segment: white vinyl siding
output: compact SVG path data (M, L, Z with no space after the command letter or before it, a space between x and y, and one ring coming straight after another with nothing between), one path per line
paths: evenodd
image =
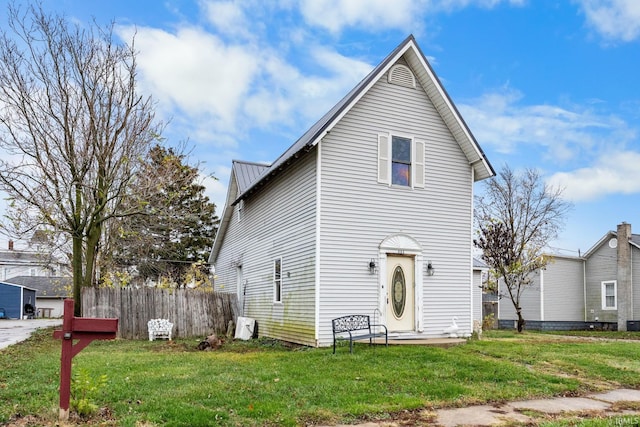
M521 291L519 303L522 310L522 315L525 320L539 321L543 320L542 315L542 297L540 281L540 274L533 273L531 279L531 283L525 286ZM499 291L502 296L499 306L499 319L508 320L517 320L517 314L513 302L503 280L499 281Z
M483 317L482 314L483 310L482 295L482 290L483 282L482 284L483 274L487 274L482 270L475 270L474 268L473 273L472 293L473 303L472 311L473 309L473 320L482 324Z
M245 200L242 221L238 223L237 212L233 214L215 265L216 271L216 291L236 291L236 267L241 264L245 291L244 315L258 320L259 335L274 337L287 341L315 346L315 169L316 163L315 150L301 157L282 174L277 175L263 187ZM274 304L274 258L283 258L282 268L283 286L282 303Z
M617 276L617 248L610 248L608 244L608 238L602 244L590 253L585 265L587 317L587 321L591 321L596 320L606 322L617 322L617 310L603 310L602 282L608 282L614 280Z
M371 275L368 268L369 259L377 258L380 244L389 235L401 232L416 239L423 248L423 259L432 261L437 273L433 276L423 275L423 321L425 337L441 337L443 329L450 326L454 315L462 331L471 331L471 266L472 171L468 161L422 88L413 89L387 84L386 77L379 80L322 140L322 207L320 232L321 249L319 338L321 345L331 344L331 319L348 314L381 315L375 311L379 302L379 273ZM423 183L429 191L379 184L378 180L389 184L390 179L382 167L385 148L390 142L389 135L410 136L421 144L415 151L424 151Z
M617 310L617 281L607 281L601 283L602 293L602 310Z
M554 257L548 264L544 273L544 290L543 294L544 302L544 321L585 321L584 290L584 260L580 258L560 257Z
M531 282L522 293L520 303L525 320L552 322L557 321L584 321L585 313L584 301L583 268L584 262L582 258L562 257L553 257L544 270L540 270L531 274ZM508 296L501 300L499 308L499 318L505 320L513 320L517 319L513 304ZM508 295L506 289L501 285L501 295Z

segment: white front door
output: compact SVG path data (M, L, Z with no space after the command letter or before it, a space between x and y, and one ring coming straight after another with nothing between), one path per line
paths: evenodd
M414 312L415 291L414 282L414 257L390 255L387 258L387 294L386 313L387 327L390 332L415 331Z

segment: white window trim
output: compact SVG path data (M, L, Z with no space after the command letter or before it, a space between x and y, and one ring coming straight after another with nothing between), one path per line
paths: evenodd
M242 219L244 211L244 199L241 199L237 205L237 219L239 223Z
M283 290L283 266L282 257L278 257L273 260L273 304L282 304ZM276 280L276 265L279 260L280 267L280 278ZM279 293L280 299L277 299L277 292L278 280L279 282L279 288L280 292Z
M379 133L377 138L378 148L378 182L391 186L402 188L410 188L412 189L425 187L425 160L426 156L425 149L425 142L414 137L414 136L398 132ZM411 140L411 169L410 186L392 184L392 166L393 162L392 155L392 143L393 137L397 137Z
M617 293L617 280L610 280L608 281L601 281L601 300L602 310L617 310L617 300L618 302ZM610 285L608 284L613 284L614 292L614 306L609 308L606 304L606 285Z

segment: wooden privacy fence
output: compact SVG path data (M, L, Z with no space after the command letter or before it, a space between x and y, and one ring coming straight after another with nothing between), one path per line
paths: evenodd
M148 337L147 322L151 319L162 318L169 319L174 325L173 336L178 338L205 337L214 332L219 335L224 335L230 320L236 321L238 313L237 295L229 293L214 293L188 289L120 288L83 288L82 293L82 317L115 317L120 319L118 329L117 337L128 339L144 339Z

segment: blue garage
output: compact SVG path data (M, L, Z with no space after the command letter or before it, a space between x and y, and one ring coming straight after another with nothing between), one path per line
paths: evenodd
M36 310L36 290L22 286L3 282L0 282L0 317L5 316L3 317L14 319L22 319L24 316L33 317Z

